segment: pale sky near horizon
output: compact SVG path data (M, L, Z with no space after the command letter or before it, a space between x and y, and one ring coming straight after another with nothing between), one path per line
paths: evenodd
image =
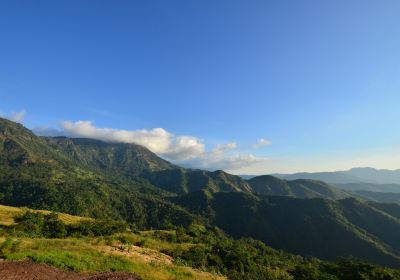
M39 134L62 135L95 138L108 141L136 142L143 145L165 158L185 166L225 170L238 174L256 174L343 170L358 166L394 169L400 169L400 30L400 1L321 1L315 0L293 1L186 0L156 1L94 1L17 1L0 2L0 115L19 121Z

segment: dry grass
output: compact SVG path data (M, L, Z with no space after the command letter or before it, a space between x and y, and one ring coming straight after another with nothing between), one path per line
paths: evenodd
M41 210L32 210L27 208L23 208L8 206L0 205L0 225L8 226L11 225L15 224L14 218L18 215L22 215L23 214L27 211L39 212L40 213L47 214L51 213L51 211ZM80 217L62 213L59 213L59 216L60 220L67 224L73 224L83 220L90 220L90 218Z

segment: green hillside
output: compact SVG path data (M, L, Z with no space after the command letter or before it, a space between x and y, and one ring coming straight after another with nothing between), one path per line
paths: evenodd
M123 176L133 177L145 171L155 171L172 169L177 167L159 157L147 149L139 145L134 144L116 143L108 143L101 141L89 139L58 137L51 138L47 137L43 139L54 149L62 153L72 160L92 169L110 174L125 175Z
M54 138L46 137L45 140L53 149L61 153L70 160L83 167L102 174L121 177L128 181L139 181L143 184L142 178L146 180L153 185L172 193L181 194L199 190L200 189L208 189L215 192L220 191L244 191L251 192L252 190L248 183L237 176L232 175L222 171L211 172L200 170L193 170L181 168L170 163L162 159L144 147L135 144L113 143L108 143L101 141L89 139L78 139L62 137L56 137Z
M400 203L400 193L383 192L369 191L360 190L358 191L353 191L354 194L369 201L381 202L388 203Z
M203 189L214 192L218 192L222 191L227 192L252 192L251 186L244 180L237 176L229 174L221 170L213 172L198 170L194 170L179 168L181 169L166 170L154 172L147 172L142 174L142 177L147 179L152 184L168 191L179 194L189 193Z
M303 255L310 255L325 259L335 259L339 256L351 256L390 266L400 267L400 254L398 238L400 227L400 222L397 218L366 203L352 198L336 201L316 198L312 199L301 199L286 197L258 196L242 193L209 193L200 191L188 195L172 199L177 203L200 215L207 215L213 223L229 234L237 238L242 237L250 237L261 240L275 248Z
M254 191L258 194L263 195L284 196L288 196L302 198L313 198L318 197L332 199L339 199L351 196L349 194L324 182L320 181L302 179L290 181L283 180L276 177L267 175L258 176L248 180L248 182Z
M259 176L247 181L241 178L222 171L213 172L180 168L160 158L146 148L131 144L107 143L90 139L48 138L38 137L21 125L0 118L0 203L11 206L24 206L95 218L125 221L133 224L140 229L168 229L180 226L187 227L195 222L211 228L216 226L235 238L250 237L260 240L273 247L294 253L332 260L342 256L351 256L394 267L400 267L398 238L399 234L399 210L395 206L349 199L340 200L349 194L321 181L305 180L286 181L270 176Z
M127 180L95 171L74 160L70 159L69 155L48 145L46 140L36 136L21 125L0 118L0 203L13 206L27 206L38 209L45 209L77 215L105 218L121 219L135 222L138 226L151 227L159 227L170 223L181 224L188 224L193 221L193 217L185 210L162 199L163 190L153 187L142 179Z

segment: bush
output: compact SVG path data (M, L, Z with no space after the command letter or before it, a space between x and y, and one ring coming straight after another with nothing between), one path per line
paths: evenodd
M15 227L16 231L23 232L24 235L33 236L53 238L62 238L67 236L67 232L66 225L58 219L58 214L52 213L45 215L40 213L36 213L28 211L22 215L15 218L15 221L18 223Z
M68 225L68 235L77 237L82 236L106 236L111 235L115 233L126 232L128 227L126 223L121 222L117 221L113 221L107 220L109 221L82 221L76 224Z

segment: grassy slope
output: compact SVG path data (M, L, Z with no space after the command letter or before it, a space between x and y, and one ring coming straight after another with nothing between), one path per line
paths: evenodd
M66 270L71 270L83 272L121 271L132 272L144 279L154 280L159 279L198 279L202 280L213 279L226 279L219 275L200 271L189 267L176 265L171 257L159 251L172 251L179 247L191 246L191 244L175 244L163 241L153 237L153 231L111 236L109 237L52 239L40 238L10 237L0 231L0 257L10 260L17 260L29 258L36 262L48 264ZM50 211L40 210L34 210L0 205L0 225L6 226L13 225L15 216L22 214L28 210L47 214ZM79 222L88 218L59 213L59 218L65 223L69 224ZM140 243L141 247L133 245Z
M100 238L93 238L77 239L73 238L61 239L50 239L40 238L36 239L26 238L19 238L5 239L0 237L0 249L3 257L8 260L20 260L25 258L29 258L38 263L45 263L66 270L72 270L82 272L118 271L131 272L139 276L144 280L167 279L226 279L218 275L196 270L189 267L179 266L173 263L165 261L162 258L158 259L150 255L162 254L156 251L147 249L142 250L138 250L136 246L126 246L118 245L114 242ZM135 238L134 233L131 238Z

